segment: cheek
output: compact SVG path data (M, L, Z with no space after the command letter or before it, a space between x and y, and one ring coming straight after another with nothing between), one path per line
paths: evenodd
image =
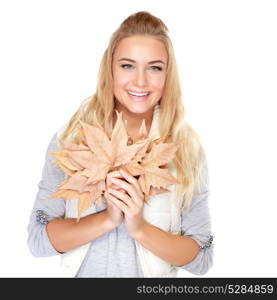
M165 82L165 76L159 76L161 77L152 78L151 83L152 87L155 88L156 91L161 93L163 90Z
M114 75L113 81L114 85L114 89L118 89L124 87L128 83L129 79L128 77L119 70L115 70Z

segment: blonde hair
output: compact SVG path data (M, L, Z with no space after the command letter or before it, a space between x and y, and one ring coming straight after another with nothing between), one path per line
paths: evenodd
M178 209L189 209L193 194L200 191L202 169L204 160L204 152L199 136L185 120L185 111L182 102L180 85L173 47L170 39L168 35L168 29L162 20L145 11L141 11L131 15L126 19L112 35L107 48L104 53L100 66L96 91L92 96L84 100L77 111L72 117L60 137L60 140L79 144L81 141L79 134L80 125L78 120L91 124L100 124L110 136L112 129L112 121L114 110L114 99L112 83L112 62L114 52L118 44L123 38L135 35L148 35L163 42L167 51L168 57L168 63L166 73L166 78L163 95L160 101L160 120L162 120L159 125L161 137L164 137L166 142L171 142L184 140L175 155L174 162L176 168L178 181L176 202Z

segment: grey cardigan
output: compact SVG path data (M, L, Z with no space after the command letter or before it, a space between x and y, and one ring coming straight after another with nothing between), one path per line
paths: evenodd
M123 223L120 226L91 242L89 249L75 277L144 277L137 254L134 240L128 234L125 229ZM59 218L63 218L65 214L65 199L44 199L56 191L59 185L65 178L65 174L57 166L52 163L55 159L49 152L57 150L57 133L55 133L48 146L45 157L45 162L42 173L42 177L38 185L38 190L33 208L31 212L28 228L28 237L27 244L33 256L38 257L44 257L56 255L61 255L54 248L49 239L46 230L46 225L49 220ZM206 166L203 172L205 183L205 188L199 193L194 195L192 200L191 209L187 212L182 214L181 234L189 237L193 239L199 244L200 250L195 259L186 265L176 268L185 270L196 275L204 275L211 267L213 263L213 237L211 233L211 223L208 202L209 197L208 182L208 170ZM107 208L105 204L102 208L96 207L96 211L100 211Z

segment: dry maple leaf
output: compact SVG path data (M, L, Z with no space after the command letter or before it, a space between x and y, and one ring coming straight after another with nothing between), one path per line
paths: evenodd
M56 159L55 164L64 171L68 178L61 183L57 191L46 199L61 198L69 200L76 198L78 199L78 213L77 220L78 222L82 214L94 204L102 206L102 197L106 188L106 177L109 172L123 168L133 176L137 176L141 188L145 195L145 200L149 199L149 196L169 191L165 188L170 185L178 182L169 172L165 167L168 162L173 158L179 143L162 143L162 139L151 140L148 136L144 119L136 139L132 140L128 135L125 125L122 119L122 113L116 112L117 116L117 120L110 137L105 132L100 124L90 125L80 120L79 138L81 142L78 144L67 143L60 141L64 148L59 152L50 152Z
M140 175L139 179L139 183L146 197L150 195L150 190L151 187L160 189L161 187L163 191L163 189L172 184L179 183L175 177L173 177L167 168L160 168L173 159L174 155L178 148L179 143L175 142L176 143L164 143L154 144L150 152L146 154L146 155L141 162L140 166L144 169L144 173ZM152 190L151 194L153 194Z
M129 163L137 153L141 149L150 143L150 139L142 139L131 145L127 145L128 137L126 129L122 120L122 113L116 112L118 117L110 139L106 134L100 125L96 126L90 125L80 121L80 133L83 138L82 142L78 145L70 143L61 142L64 148L61 152L49 152L57 159L54 163L64 171L69 177L59 186L59 190L46 199L61 198L70 200L75 198L79 198L78 205L78 221L82 213L88 209L93 204L102 205L101 199L105 189L105 182L108 172L116 169L123 164Z

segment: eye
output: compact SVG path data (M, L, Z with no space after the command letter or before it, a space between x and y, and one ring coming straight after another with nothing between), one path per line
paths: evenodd
M131 64L123 64L120 66L124 69L129 69L133 67Z
M155 71L162 71L162 68L158 66L151 66L150 68Z

